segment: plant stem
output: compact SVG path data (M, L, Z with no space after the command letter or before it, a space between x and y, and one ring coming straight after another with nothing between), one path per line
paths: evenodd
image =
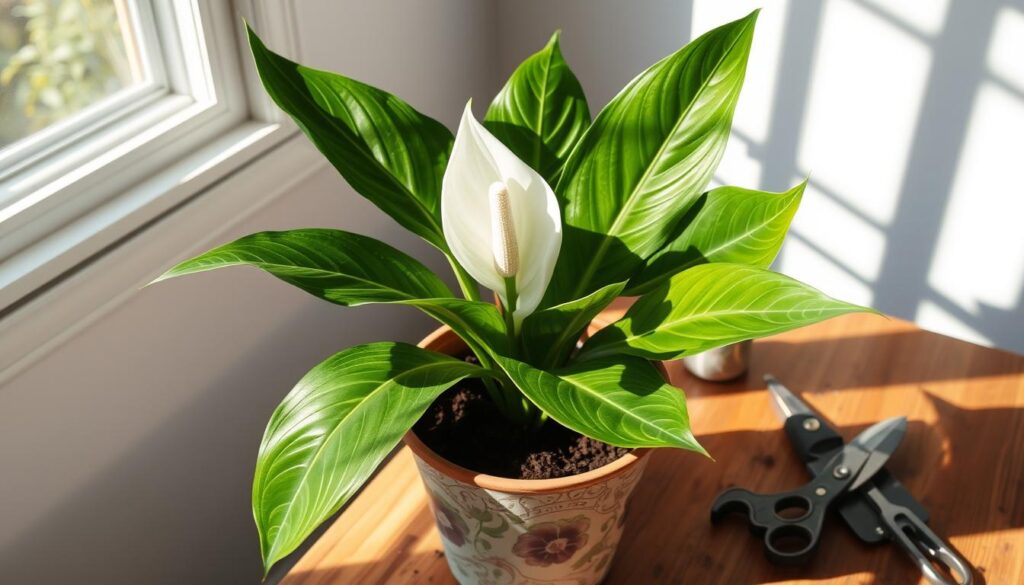
M514 313L517 306L518 296L514 277L506 277L505 280L507 307L503 307L506 329L509 342L509 349L513 357L518 359L519 355L519 337L514 317Z
M480 301L480 296L476 283L458 262L451 253L445 253L446 256L452 268L464 297L466 300L475 301Z
M504 405L505 399L505 395L499 383L498 385L493 378L485 377L482 381L489 396L499 407L503 412L508 408Z
M483 377L482 382L489 396L503 414L511 420L530 427L536 427L543 423L544 415L520 393L512 381L508 378L491 358L486 349L470 348L483 367L497 374L499 378ZM514 278L506 279L506 294L509 299L510 308L503 308L510 346L514 358L519 355L519 337L515 326L513 314L518 297L516 292ZM480 301L480 296L476 283L458 262L449 252L445 254L455 275L465 299L471 301Z
M519 391L511 380L506 378L503 387L505 395L505 401L508 406L504 411L510 418L519 422L525 426L535 428L543 424L543 416L540 410ZM505 277L505 281L507 306L502 305L511 356L518 360L521 353L521 342L514 316L518 300L515 277Z

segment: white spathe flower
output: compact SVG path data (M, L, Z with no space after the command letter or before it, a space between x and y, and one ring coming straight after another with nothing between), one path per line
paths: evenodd
M516 324L536 309L551 278L561 245L562 228L559 207L552 189L540 175L515 155L476 120L467 103L442 182L441 209L444 236L455 257L474 279L500 296L503 305L507 306L505 278L514 276L518 298L514 314Z

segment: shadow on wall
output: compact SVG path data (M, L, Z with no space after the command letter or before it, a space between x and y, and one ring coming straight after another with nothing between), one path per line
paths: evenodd
M594 114L637 72L678 48L689 37L762 6L751 66L732 137L739 151L727 153L719 175L720 182L773 191L785 190L810 174L809 191L779 262L780 269L834 294L951 334L1024 353L1024 239L1014 233L1012 215L1024 212L1020 170L1012 169L1012 148L1024 151L1024 70L1011 40L1024 34L1024 0L949 0L931 3L902 3L897 0L790 0L786 2L687 0L618 3L613 0L523 0L498 4L499 85L520 60L544 44L553 29L563 28L562 49L587 92ZM994 89L1001 97L995 107L988 97ZM1005 183L1006 193L994 193Z
M925 82L894 211L888 223L871 218L849 202L856 193L838 194L811 178L810 186L821 196L881 234L885 244L876 277L870 278L828 250L843 246L843 242L825 241L793 230L791 238L871 292L872 305L884 312L921 322L922 310L929 304L945 315L941 321L962 324L945 326L924 319L923 326L934 325L954 334L966 329L976 332L975 339L1024 353L1024 288L1018 283L1015 303L1007 309L980 301L970 310L928 281L937 259L942 231L951 221L950 207L980 89L985 82L994 83L1009 92L1024 108L1024 92L989 71L990 45L1000 16L1008 8L1020 10L1024 18L1024 3L1019 0L950 0L942 25L934 35L926 35L878 3L868 0L844 0L914 39L929 50L931 63ZM793 1L787 6L767 137L758 143L736 131L733 138L746 142L750 157L762 164L761 189L782 190L813 169L801 168L798 160L813 82L814 62L821 50L824 13L830 3ZM1000 249L997 245L989 257L974 259L992 271L1024 269L1017 260L1024 251ZM988 237L985 224L971 227L975 238ZM984 292L987 280L969 285L972 292ZM1005 197L1021 197L1019 190Z

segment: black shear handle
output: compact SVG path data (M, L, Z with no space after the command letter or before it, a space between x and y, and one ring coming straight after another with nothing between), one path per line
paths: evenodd
M711 522L716 522L731 513L747 513L751 531L763 538L766 556L773 564L796 565L805 563L815 551L818 545L825 515L829 505L840 490L829 489L815 481L796 490L772 494L757 494L741 488L727 489L716 498L711 510Z

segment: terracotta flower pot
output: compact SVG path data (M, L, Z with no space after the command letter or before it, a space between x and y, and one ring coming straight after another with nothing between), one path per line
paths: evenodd
M646 464L649 450L638 449L601 468L575 476L542 480L519 480L481 474L459 466L439 456L409 431L404 440L411 449L428 493L451 571L462 585L509 585L553 583L579 585L598 584L607 573L622 533L628 499ZM466 350L464 343L445 326L421 341L421 347L452 355L462 355Z

